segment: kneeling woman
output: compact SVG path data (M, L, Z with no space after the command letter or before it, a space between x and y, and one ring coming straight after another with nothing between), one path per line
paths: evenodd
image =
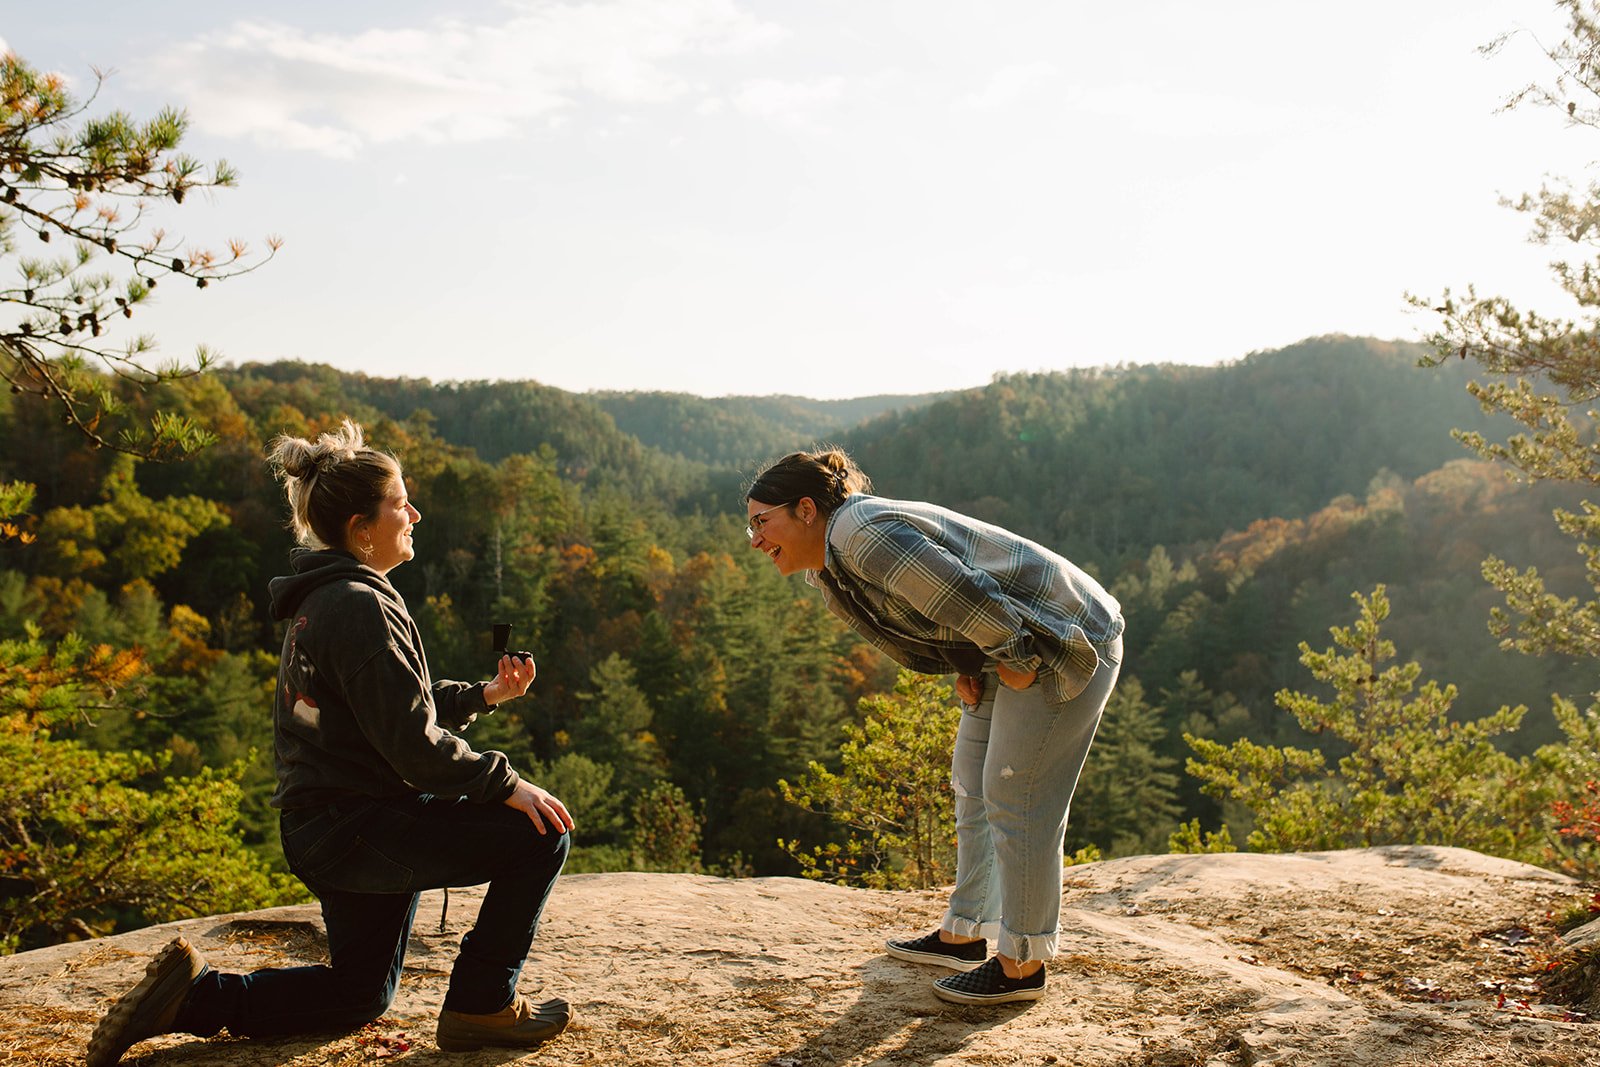
M869 481L843 451L786 455L762 472L747 491L748 537L785 575L804 571L831 611L895 661L920 673L958 674L957 691L964 705L951 767L957 820L957 879L941 929L920 937L888 941L891 956L965 972L936 980L933 991L944 1000L982 1004L1037 999L1045 987L1044 963L1057 952L1064 837L1071 797L1121 664L1124 623L1118 603L1092 578L1058 554L998 527L929 504L868 496ZM998 955L989 960L981 926L999 921Z
M132 1044L158 1033L276 1036L353 1029L384 1014L396 994L420 890L490 883L473 928L462 940L437 1026L437 1043L446 1050L533 1046L562 1030L571 1013L560 999L533 1004L517 993L517 982L546 900L566 857L572 820L561 801L517 775L502 752L476 752L455 733L500 702L524 695L535 674L532 660L503 656L493 681L473 684L431 680L418 629L386 575L413 555L411 530L421 514L410 504L398 461L364 445L360 428L347 422L314 442L279 437L270 457L284 482L300 549L291 560L293 573L270 582L273 616L288 622L274 701L275 794L286 860L321 903L331 963L234 975L212 971L185 938L177 938L149 965L145 979L116 1004L95 1030L88 1050L89 1067L113 1065Z

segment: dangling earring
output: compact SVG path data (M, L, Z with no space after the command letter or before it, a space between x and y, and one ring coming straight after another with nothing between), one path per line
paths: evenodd
M370 563L375 552L374 548L370 542L370 535L364 535L363 542L358 548L366 562Z

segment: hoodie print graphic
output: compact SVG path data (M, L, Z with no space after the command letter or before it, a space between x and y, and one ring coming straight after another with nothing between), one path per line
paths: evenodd
M297 725L314 731L320 727L320 714L318 706L311 694L312 685L316 674L315 667L299 648L299 637L309 624L308 616L302 615L294 620L284 672L285 702L291 708L291 719Z

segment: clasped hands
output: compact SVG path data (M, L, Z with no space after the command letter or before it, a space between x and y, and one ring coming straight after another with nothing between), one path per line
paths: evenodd
M982 697L983 684L981 676L960 675L956 683L956 692L960 701L969 706L975 706ZM1033 684L1037 677L1037 669L1020 673L1002 664L997 664L997 673L1002 684L1013 690L1022 690Z

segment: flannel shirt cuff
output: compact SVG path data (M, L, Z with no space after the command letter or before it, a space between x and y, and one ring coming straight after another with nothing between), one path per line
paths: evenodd
M1031 650L1032 641L1031 634L1019 633L1012 640L990 652L990 657L1010 669L1022 673L1039 670L1043 663L1043 658Z

